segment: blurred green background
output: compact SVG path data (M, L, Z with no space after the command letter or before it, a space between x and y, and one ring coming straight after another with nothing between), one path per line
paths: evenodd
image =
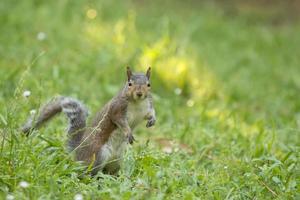
M78 192L86 199L102 198L107 199L263 199L277 198L282 199L299 199L299 166L300 90L300 2L295 0L229 1L164 0L160 1L82 1L5 0L0 2L0 129L1 133L0 180L0 195L5 199L9 194L18 199L72 199ZM64 133L66 120L61 117L26 139L19 134L18 128L32 109L36 109L47 100L58 94L76 97L88 105L92 115L108 100L117 93L126 80L125 66L131 66L136 71L145 71L149 65L153 68L152 87L158 121L156 127L150 130L142 127L136 131L137 143L128 151L119 177L102 176L100 180L86 176L78 178L84 171L83 167L71 159L64 147L66 137ZM29 188L22 188L18 183L23 180L29 183ZM27 99L22 96L27 89L32 93Z

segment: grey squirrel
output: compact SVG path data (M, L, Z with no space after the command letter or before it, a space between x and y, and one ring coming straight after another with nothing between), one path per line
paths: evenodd
M104 106L95 116L90 126L86 126L86 121L88 114L86 107L78 100L68 97L57 97L50 101L41 109L39 114L34 121L31 117L21 128L22 132L27 134L34 129L38 128L57 114L63 112L67 117L69 122L68 133L69 138L68 145L70 151L74 151L76 160L82 161L87 165L93 167L91 171L93 176L99 171L110 174L115 174L119 171L122 158L127 143L132 144L135 140L132 132L134 128L144 120L147 120L146 128L154 125L156 121L155 112L150 91L151 88L150 81L151 68L149 67L146 74L140 73L133 73L127 66L127 80L125 85L122 90L107 103Z

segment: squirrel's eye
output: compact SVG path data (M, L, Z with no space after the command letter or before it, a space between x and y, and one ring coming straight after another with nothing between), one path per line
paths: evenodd
M127 84L130 86L132 86L132 83L130 82Z
M151 86L149 82L147 85L147 87L150 87Z

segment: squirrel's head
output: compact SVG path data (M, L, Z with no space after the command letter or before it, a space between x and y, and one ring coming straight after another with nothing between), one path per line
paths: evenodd
M127 96L132 98L135 100L141 100L145 99L150 91L151 87L150 80L151 68L149 67L146 73L132 73L131 69L128 66L127 68L127 77L126 90L126 94Z

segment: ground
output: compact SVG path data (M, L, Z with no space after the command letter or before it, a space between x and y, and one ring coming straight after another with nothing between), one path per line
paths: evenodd
M265 2L261 4L248 1L232 1L230 5L219 1L200 2L191 0L185 1L66 1L7 1L0 1L0 88L0 199L75 199L154 199L299 199L299 185L300 71L300 27L296 0L293 5ZM138 141L127 150L119 177L100 174L92 179L81 164L74 161L65 147L66 139L65 129L67 121L62 115L46 126L27 137L20 133L19 128L31 111L38 108L51 97L61 94L78 98L88 106L91 116L122 87L126 79L125 69L128 64L137 71L145 71L148 66L152 66L152 88L157 116L157 125L153 128L147 129L144 124L133 133Z

